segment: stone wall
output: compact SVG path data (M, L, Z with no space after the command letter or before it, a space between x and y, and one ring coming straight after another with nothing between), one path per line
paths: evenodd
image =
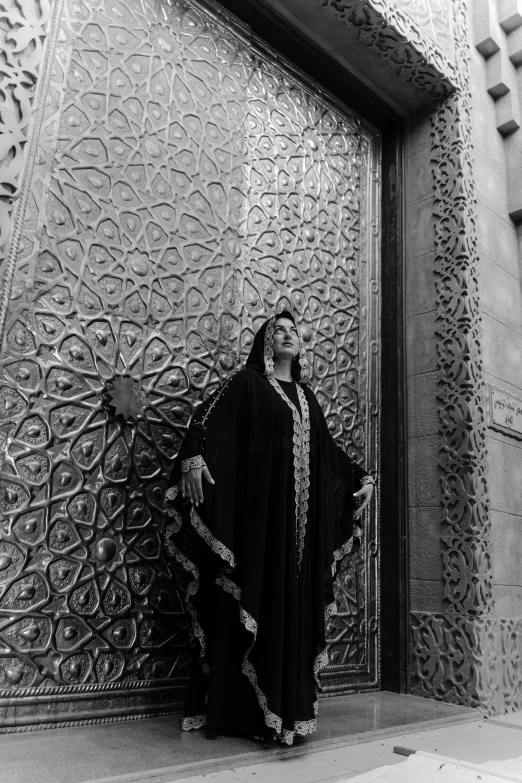
M382 11L384 15L388 17L392 13L407 17L411 26L409 38L418 45L426 46L429 41L433 44L451 60L454 60L455 49L454 44L453 13L453 3L449 0L373 0L372 5Z
M437 307L434 269L435 265L434 193L433 166L431 160L431 112L423 111L410 117L406 146L406 233L405 240L408 421L410 555L410 603L412 611L437 612L443 611L443 584L441 546L441 495L438 456L440 439L437 395L438 379L436 321Z
M520 353L522 306L516 222L520 217L520 166L516 151L522 142L520 131L518 57L522 20L519 3L482 2L471 3L467 23L461 24L461 77L458 96L433 112L430 131L427 115L412 116L408 135L406 191L407 336L408 340L411 603L414 645L412 692L476 706L491 714L519 708L522 697L520 662L522 580L518 571L522 544L521 441L491 427L490 383L520 397L522 384ZM442 202L453 191L454 209L444 227ZM475 33L474 45L467 47L465 29ZM456 176L448 192L446 175L453 169ZM442 133L440 119L446 109L448 126ZM440 477L442 493L435 488Z
M484 367L486 380L522 399L522 313L521 270L519 252L520 232L510 214L518 220L517 189L510 186L510 170L515 169L518 180L522 179L519 161L513 155L514 146L522 142L519 107L521 71L516 53L519 49L522 32L522 4L479 3L475 5L474 28L475 36L472 61L472 114L475 142L474 152L478 206L478 249L480 256L480 280L484 327ZM495 613L498 617L522 617L522 482L522 440L488 428L487 440L492 537L492 555ZM489 39L489 50L484 44Z

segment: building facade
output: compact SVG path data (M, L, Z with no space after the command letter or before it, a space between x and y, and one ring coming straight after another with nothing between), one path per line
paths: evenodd
M522 542L522 312L518 224L522 216L522 144L519 67L522 63L522 4L516 0L254 0L247 2L57 0L3 8L0 32L6 65L2 71L0 245L2 268L0 390L0 715L4 732L81 720L114 720L178 710L182 703L188 656L184 590L163 499L168 471L194 404L242 364L257 326L283 303L294 308L314 367L314 383L334 438L380 477L361 550L347 563L337 583L337 613L328 627L330 663L322 679L325 696L386 688L480 708L489 715L521 708L522 579L518 566Z

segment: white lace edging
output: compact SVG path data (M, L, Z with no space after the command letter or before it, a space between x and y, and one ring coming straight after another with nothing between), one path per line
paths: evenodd
M171 534L179 532L182 524L182 518L180 513L175 509L167 505L166 510L166 514L174 520L169 524L168 528L171 532Z
M199 659L201 667L204 673L209 674L210 669L206 660L206 651L207 647L206 636L203 629L198 620L198 614L190 599L191 596L195 596L198 592L200 583L199 572L195 564L190 561L179 549L172 540L172 534L178 532L179 528L176 530L174 525L169 525L166 530L165 541L165 546L168 553L172 555L183 568L187 572L191 573L194 578L189 584L186 589L186 598L185 605L192 621L192 631L200 646L200 650Z
M165 498L170 501L174 500L177 496L179 492L179 485L175 485L168 488L165 493Z
M241 607L242 593L238 585L226 574L235 568L235 558L230 549L212 535L193 507L191 507L191 524L211 549L226 562L214 582L225 591L232 595L239 605L239 613L240 621L253 636L253 640L243 657L242 672L249 680L256 693L256 697L263 713L266 726L275 730L285 744L292 745L296 735L305 736L316 731L317 726L316 719L295 722L293 732L282 728L282 718L269 710L266 696L259 687L255 670L249 659L257 638L257 624L253 617ZM193 632L200 645L200 663L204 672L209 674L209 668L206 659L206 638L204 632L197 619L197 612L191 602L189 596L195 595L199 588L199 573L197 568L176 546L171 538L172 534L179 531L178 518L168 526L166 532L166 549L175 557L185 570L193 574L194 578L187 588L187 597L186 606L192 620ZM314 660L313 671L317 694L321 689L320 672L329 663L326 647ZM344 545L334 552L334 561L332 565L332 575L335 575L337 563L353 549L353 536ZM207 720L205 715L183 719L184 731L196 729L206 725ZM325 628L328 621L336 612L336 603L334 601L325 608ZM363 532L359 526L354 525L354 536L362 538ZM314 704L314 714L317 715L317 700Z
M265 375L270 378L274 372L273 347L273 339L276 316L272 316L269 320L265 331L264 342L264 351Z
M282 718L269 710L267 697L258 685L256 672L249 658L257 640L258 625L254 618L241 606L242 594L241 588L225 572L235 568L235 560L232 553L222 543L215 539L194 509L191 508L191 523L195 529L212 549L224 559L226 563L216 578L215 583L232 596L238 603L240 621L247 631L253 635L253 641L243 655L242 672L247 677L255 691L258 703L263 713L265 723L267 727L275 730L277 734L283 737ZM295 733L299 733L296 728L293 732L286 732L287 740L282 739L288 744L292 744ZM294 724L305 732L305 727L309 722L303 722Z
M208 528L203 522L195 510L194 506L192 506L190 512L190 520L192 525L196 531L212 550L216 554L228 563L231 568L235 569L236 566L234 554L221 542L213 536Z
M230 594L239 602L241 599L241 591L239 587L223 573L218 575L214 583L219 586L226 592Z
M296 538L297 562L297 569L299 574L303 555L307 521L310 479L309 455L310 451L310 426L309 407L304 392L300 386L296 385L302 416L274 377L267 378L271 384L291 409L293 416L293 447L295 494Z
M333 562L331 568L332 577L335 577L337 569L337 563L352 551L355 537L361 539L363 536L363 531L358 525L354 524L353 527L353 536L339 548L333 552Z
M308 721L298 721L294 724L295 726L294 731L283 730L281 733L281 743L291 746L293 743L296 735L303 736L313 733L317 730L317 721L315 718Z
M195 456L181 461L181 471L184 473L189 472L191 469L195 469L205 467L206 463L201 455L197 455Z
M338 562L353 550L353 537L362 538L363 533L360 527L354 524L354 535L338 549L333 552L334 560L331 567L332 577L335 577ZM326 648L315 658L313 668L317 692L321 691L320 674L321 670L328 664L328 655ZM329 620L336 613L337 609L335 600L325 608L325 629Z
M302 342L301 335L299 335L299 360L301 376L299 382L301 384L306 384L311 380L312 374L310 363L307 355L306 350Z
M349 540L345 542L342 546L333 552L333 557L334 559L331 568L332 578L336 574L338 562L351 552L353 548L353 535Z
M241 606L242 592L240 588L225 572L235 568L235 559L231 551L212 535L192 506L191 513L191 524L212 550L221 556L226 562L214 582L237 600L239 608L239 619L245 629L253 635L253 641L243 655L242 671L253 687L267 727L275 730L285 744L291 745L296 735L304 736L316 730L316 719L295 722L293 732L282 728L282 718L269 710L266 696L259 686L256 672L249 658L257 639L258 625L254 618ZM177 547L167 533L166 538L166 548L185 569L193 575L194 579L188 586L186 603L192 622L194 636L198 639L201 650L199 658L203 671L208 674L209 668L206 659L206 638L197 618L197 613L189 597L196 594L199 588L199 573L197 568ZM184 718L182 726L185 731L199 728L206 725L207 719L204 714L189 718ZM314 661L314 676L319 687L319 670L328 663L327 653L325 649ZM335 612L335 602L327 608L325 616L328 617ZM314 714L317 714L317 700L314 704Z
M182 718L182 731L186 731L197 730L203 727L207 724L207 716L202 714L197 716L187 717Z

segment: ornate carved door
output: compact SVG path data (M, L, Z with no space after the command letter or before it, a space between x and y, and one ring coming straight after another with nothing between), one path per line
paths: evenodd
M179 707L187 657L187 621L174 570L163 549L165 477L195 402L236 368L248 351L256 328L277 305L287 300L301 322L313 362L315 384L332 432L355 458L378 468L378 326L379 142L375 132L223 14L214 16L193 2L56 1L39 88L40 115L36 117L23 186L26 198L16 216L12 252L17 264L4 281L11 291L3 339L0 399L2 470L0 481L0 703L5 725L14 724L13 695L28 723L59 693L64 705L55 721L167 710ZM331 665L323 676L327 693L378 687L378 545L375 507L367 519L364 547L347 565L337 583L338 614L328 628Z

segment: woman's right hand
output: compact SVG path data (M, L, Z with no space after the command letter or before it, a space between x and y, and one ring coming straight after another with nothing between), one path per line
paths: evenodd
M181 488L183 497L189 499L197 507L204 499L202 483L202 476L211 484L215 483L207 467L204 466L199 468L193 468L182 474Z

